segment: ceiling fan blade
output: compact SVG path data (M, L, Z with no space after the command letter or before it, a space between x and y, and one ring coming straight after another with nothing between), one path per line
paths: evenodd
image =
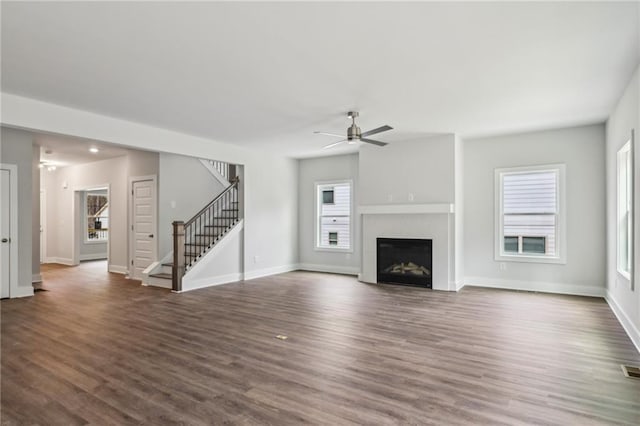
M346 141L347 141L347 139L343 139L343 140L338 141L327 145L322 148L325 149L331 148L340 144Z
M385 125L378 128L367 131L361 134L361 137L365 137L393 129L391 126Z
M314 134L319 134L329 136L341 137L342 139L345 135L344 134L342 135L333 133L317 131L314 131Z
M379 146L383 146L387 145L387 143L375 140L364 138L360 138L361 141Z

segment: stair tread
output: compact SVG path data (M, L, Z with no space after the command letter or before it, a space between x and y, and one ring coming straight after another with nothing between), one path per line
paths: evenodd
M173 262L168 262L166 263L162 263L162 266L173 267Z
M151 274L148 276L155 278L172 279L172 274L168 273L157 273L155 274Z

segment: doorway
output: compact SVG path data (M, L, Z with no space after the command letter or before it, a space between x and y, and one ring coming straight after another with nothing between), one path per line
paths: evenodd
M74 253L73 264L77 265L82 261L107 260L106 264L108 269L110 254L110 236L111 232L110 223L110 194L109 185L101 185L89 188L76 190L74 199L75 213L75 224Z

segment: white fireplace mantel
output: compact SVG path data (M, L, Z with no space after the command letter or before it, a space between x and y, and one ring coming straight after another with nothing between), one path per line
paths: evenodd
M364 205L358 206L358 214L364 215L369 214L443 214L454 213L454 204L446 203L431 203L427 204L393 204L371 205Z

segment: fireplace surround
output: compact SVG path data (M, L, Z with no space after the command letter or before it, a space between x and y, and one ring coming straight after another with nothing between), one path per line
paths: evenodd
M377 282L382 283L388 283L418 286L428 288L432 288L433 265L432 258L432 239L398 238L376 238L377 278Z

